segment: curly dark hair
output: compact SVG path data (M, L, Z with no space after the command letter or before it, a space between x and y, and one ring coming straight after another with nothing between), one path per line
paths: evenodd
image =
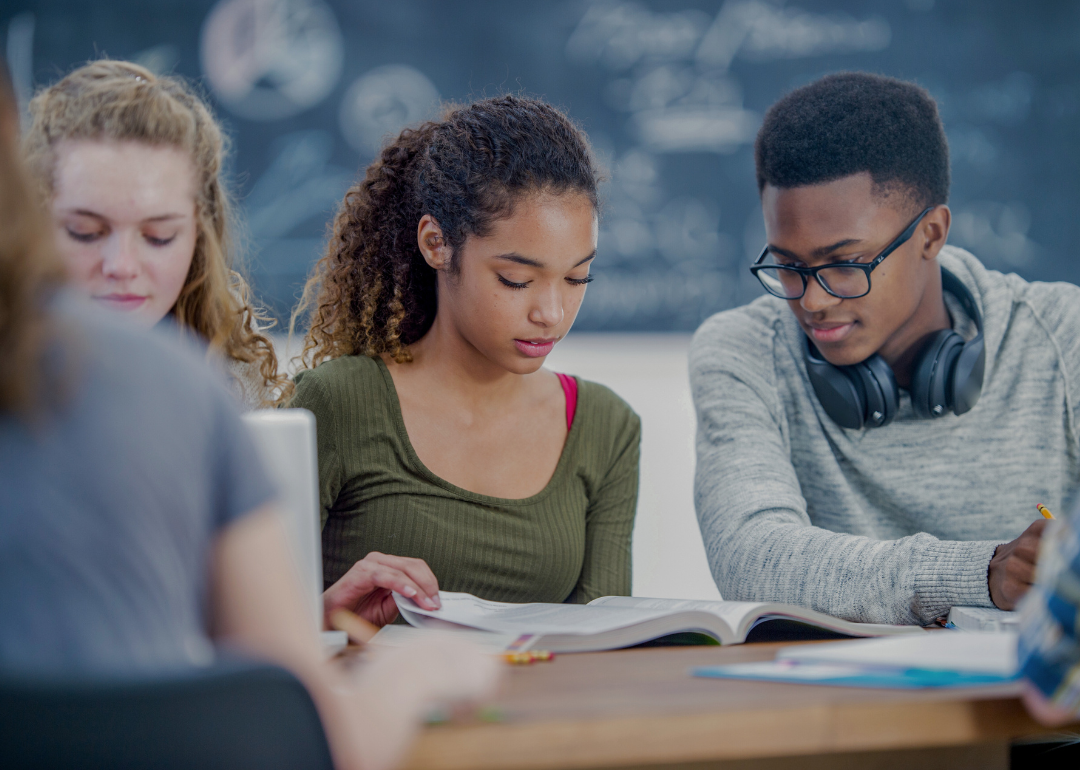
M947 203L950 183L949 156L945 133L934 98L920 86L894 78L859 72L831 74L784 96L767 111L755 142L755 160L759 194L767 186L789 188L823 183L861 172L869 172L877 189L885 194L897 189L918 208Z
M310 323L299 362L305 368L342 355L387 355L402 363L412 360L407 347L421 338L433 323L437 308L436 271L424 261L417 242L417 223L426 214L435 218L453 255L470 235L484 237L494 222L510 215L521 196L537 193L584 193L597 208L599 174L585 134L560 110L537 99L514 95L487 98L466 106L447 106L442 118L401 132L368 168L364 179L350 188L335 219L325 255L315 266L292 318L291 330L310 307ZM459 267L452 255L449 270Z

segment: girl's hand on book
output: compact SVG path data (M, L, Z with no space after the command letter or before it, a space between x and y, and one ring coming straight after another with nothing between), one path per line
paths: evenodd
M424 609L440 609L438 581L424 560L372 552L358 562L323 594L324 613L327 618L333 610L340 608L347 609L379 627L394 622L399 612L391 593L396 592L412 599Z

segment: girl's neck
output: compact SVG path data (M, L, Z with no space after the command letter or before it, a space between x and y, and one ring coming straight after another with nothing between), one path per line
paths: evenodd
M411 369L413 375L422 375L423 379L442 390L449 390L470 401L491 403L509 400L515 397L525 385L524 376L510 371L493 361L466 340L457 329L437 315L432 327L421 339L409 346L414 361L404 366Z

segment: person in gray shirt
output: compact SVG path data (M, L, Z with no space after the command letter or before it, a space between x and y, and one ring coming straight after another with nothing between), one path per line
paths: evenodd
M691 347L690 376L697 417L695 504L713 576L725 599L790 602L855 621L926 625L958 604L1011 609L1030 586L1042 527L1035 504L1062 510L1080 483L1080 457L1074 411L1080 392L1080 287L1061 283L1033 283L986 269L972 254L946 244L950 225L948 148L935 102L923 89L909 83L866 73L827 76L784 97L767 112L756 142L756 167L768 243L752 269L768 294L743 307L715 314L698 329Z
M74 383L67 400L33 422L14 412L0 412L0 618L0 668L25 672L142 671L208 664L215 655L206 627L210 546L216 537L242 517L271 502L274 492L230 395L205 373L196 353L137 332L65 295L54 304L53 317L75 337L69 376Z
M149 677L209 663L218 647L276 663L290 669L310 691L326 731L336 767L388 770L400 759L431 701L481 695L490 690L498 671L495 659L458 642L429 641L380 653L355 676L327 665L290 564L286 538L271 500L274 493L232 397L206 368L200 355L169 335L140 330L74 298L14 145L17 122L12 91L0 59L0 615L0 689L18 681Z

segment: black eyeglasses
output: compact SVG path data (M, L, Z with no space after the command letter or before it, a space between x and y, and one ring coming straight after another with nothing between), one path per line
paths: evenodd
M772 263L763 264L770 254L770 249L767 245L759 257L749 269L770 294L786 300L795 300L804 296L810 277L814 277L824 290L832 296L843 299L854 299L867 295L871 290L870 274L883 260L912 237L919 223L935 206L927 208L894 240L869 263L844 262L813 267L799 267Z

